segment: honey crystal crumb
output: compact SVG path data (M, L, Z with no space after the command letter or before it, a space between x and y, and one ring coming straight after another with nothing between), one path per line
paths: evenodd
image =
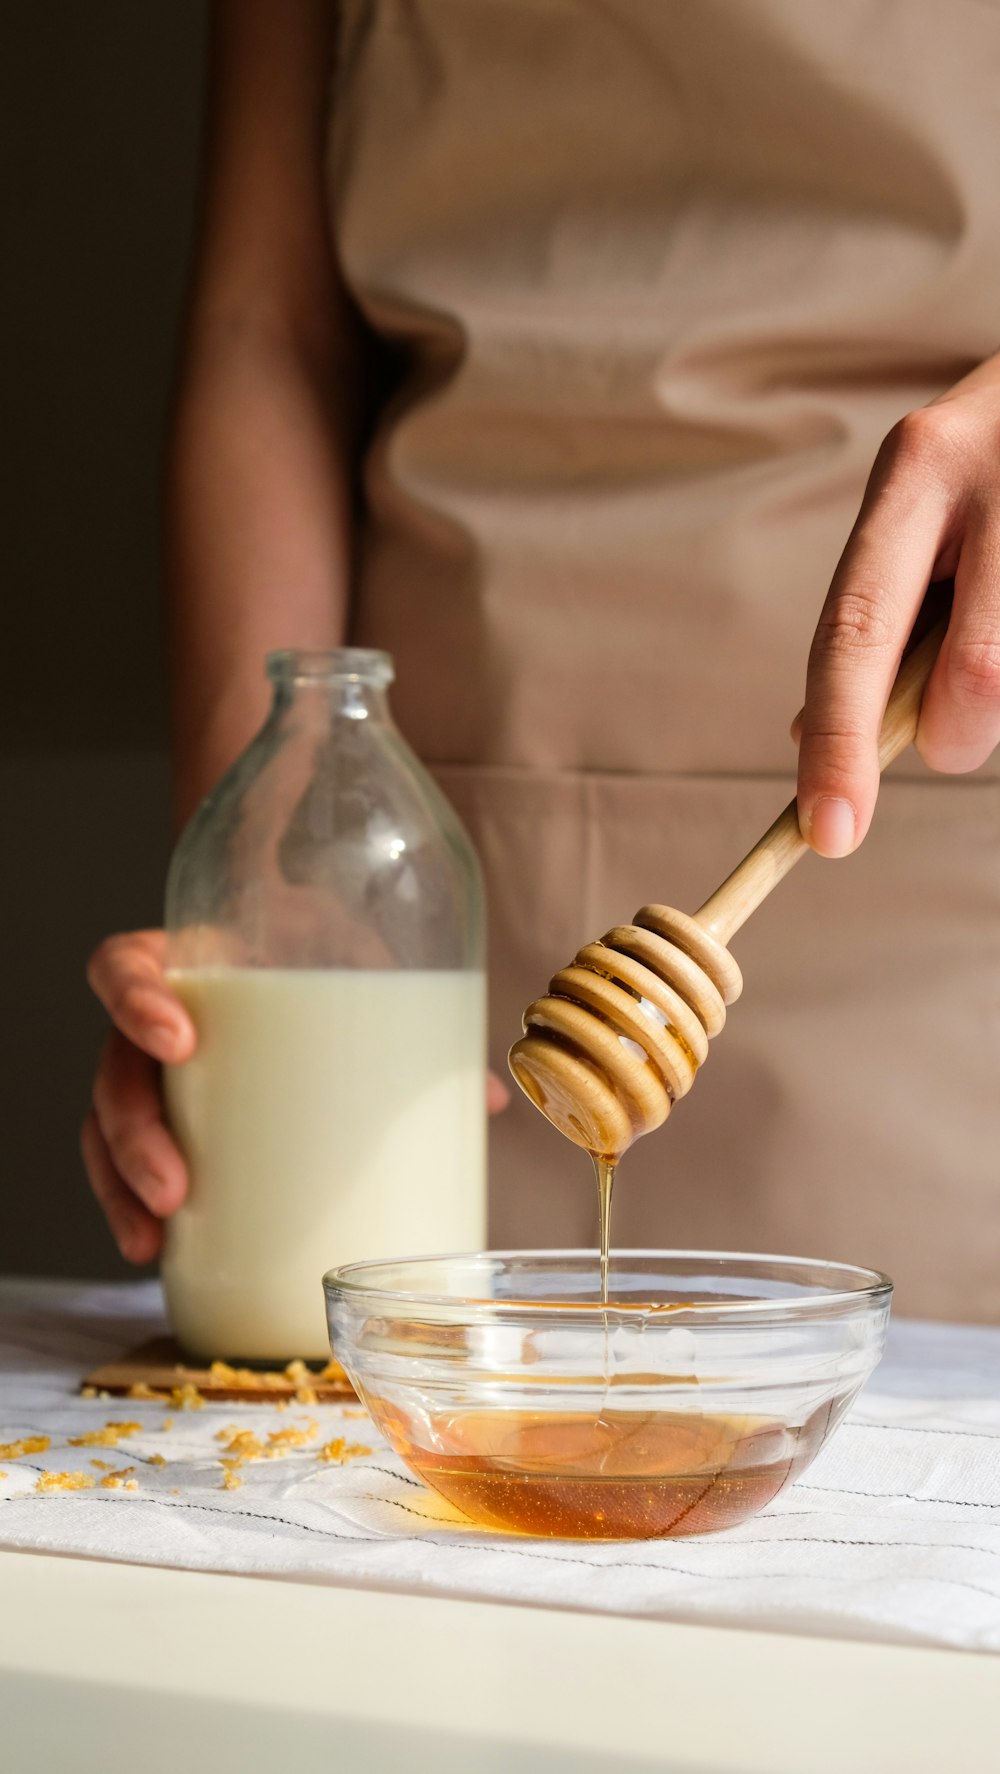
M162 1401L165 1395L156 1391L144 1382L136 1382L128 1388L127 1395L130 1399Z
M355 1444L346 1442L345 1438L341 1437L329 1441L317 1450L317 1458L324 1462L342 1464L352 1459L370 1455L373 1451L371 1447L360 1443Z
M170 1402L176 1408L182 1411L199 1410L203 1408L205 1401L203 1396L191 1382L186 1382L181 1385L173 1388L170 1394Z
M239 1489L243 1484L243 1478L236 1470L226 1470L223 1475L222 1484L221 1488L231 1491Z
M64 1491L76 1491L94 1488L95 1480L93 1476L82 1471L66 1471L62 1472L47 1472L40 1475L34 1487L36 1493L43 1494Z
M51 1437L43 1435L25 1437L7 1444L0 1444L0 1458L12 1460L24 1457L31 1454L44 1452L48 1450L51 1444Z
M300 1427L293 1426L268 1433L268 1446L265 1451L265 1458L277 1458L287 1451L304 1446L319 1433L320 1424L313 1419L309 1419L306 1424Z
M147 1464L154 1467L165 1467L168 1463L162 1455L154 1454L148 1457Z
M235 1463L241 1464L266 1457L266 1449L257 1436L251 1430L235 1430L228 1438L225 1449L226 1454L233 1457Z
M237 1382L237 1371L228 1364L219 1360L211 1362L209 1371L212 1382L219 1386L228 1386Z
M114 1470L114 1463L103 1460L99 1458L92 1458L90 1464L97 1469L107 1472Z
M143 1425L136 1422L126 1422L122 1423L108 1422L103 1429L86 1433L80 1437L68 1438L68 1445L74 1447L95 1446L113 1448L118 1446L120 1440L128 1436L142 1432Z
M262 1371L245 1368L235 1368L222 1361L214 1361L210 1367L210 1375L213 1383L218 1387L243 1390L273 1390L285 1386L285 1376L275 1371Z
M315 1405L318 1401L318 1396L314 1387L306 1385L298 1388L295 1394L296 1403L302 1406Z
M307 1445L319 1432L319 1423L310 1418L305 1424L269 1432L266 1444L251 1430L231 1425L217 1432L216 1439L224 1442L224 1450L220 1458L224 1465L243 1464L256 1460L280 1458L287 1453Z
M219 1388L245 1390L250 1389L267 1390L283 1384L282 1376L272 1372L260 1372L246 1368L235 1368L225 1362L217 1360L211 1363L209 1371L212 1384Z
M115 1489L123 1488L133 1490L138 1489L137 1482L130 1477L135 1471L135 1467L125 1467L111 1472L100 1481L100 1488Z
M284 1390L288 1384L308 1384L312 1377L304 1362L298 1360L290 1363L283 1372L234 1367L223 1361L212 1361L209 1371L214 1386L227 1389L259 1391Z
M174 1419L171 1417L166 1417L161 1426L162 1432L166 1433L172 1430L174 1426Z
M91 1385L84 1385L81 1389L80 1396L86 1400L94 1400L97 1396L97 1389Z

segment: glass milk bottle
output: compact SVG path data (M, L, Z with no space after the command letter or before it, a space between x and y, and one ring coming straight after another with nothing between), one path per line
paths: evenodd
M193 1017L199 1044L192 1060L165 1073L167 1112L190 1169L190 1198L169 1224L162 1272L174 1333L193 1356L274 1361L329 1354L321 1279L329 1267L355 1258L480 1249L485 1241L485 990L482 891L477 860L456 815L393 725L386 698L393 664L381 651L346 649L327 653L281 652L268 657L274 702L264 727L195 814L178 843L167 882L169 981Z

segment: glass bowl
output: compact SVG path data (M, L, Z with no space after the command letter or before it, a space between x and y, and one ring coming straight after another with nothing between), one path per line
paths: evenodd
M893 1286L886 1276L856 1267L790 1257L692 1252L626 1251L612 1256L610 1304L601 1305L594 1252L488 1253L356 1263L333 1270L324 1279L332 1347L377 1425L409 1468L479 1526L538 1536L601 1539L692 1535L731 1527L763 1509L811 1463L881 1358Z

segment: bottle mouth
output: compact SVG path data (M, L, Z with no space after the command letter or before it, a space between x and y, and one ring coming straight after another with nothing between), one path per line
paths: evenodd
M266 660L266 675L271 682L323 684L348 683L361 684L379 689L384 688L393 682L395 674L392 656L383 650L348 647L330 650L311 650L281 649L268 654Z

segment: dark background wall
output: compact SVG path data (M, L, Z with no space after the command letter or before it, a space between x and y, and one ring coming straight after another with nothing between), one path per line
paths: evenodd
M158 472L176 332L191 235L200 115L204 6L197 0L33 0L7 11L4 24L5 234L4 396L2 678L0 697L0 808L3 814L0 978L4 995L0 1196L0 1271L87 1275L125 1274L85 1185L76 1142L104 1020L82 981L85 957L103 933L158 921L169 841L166 806L165 717L159 601Z

